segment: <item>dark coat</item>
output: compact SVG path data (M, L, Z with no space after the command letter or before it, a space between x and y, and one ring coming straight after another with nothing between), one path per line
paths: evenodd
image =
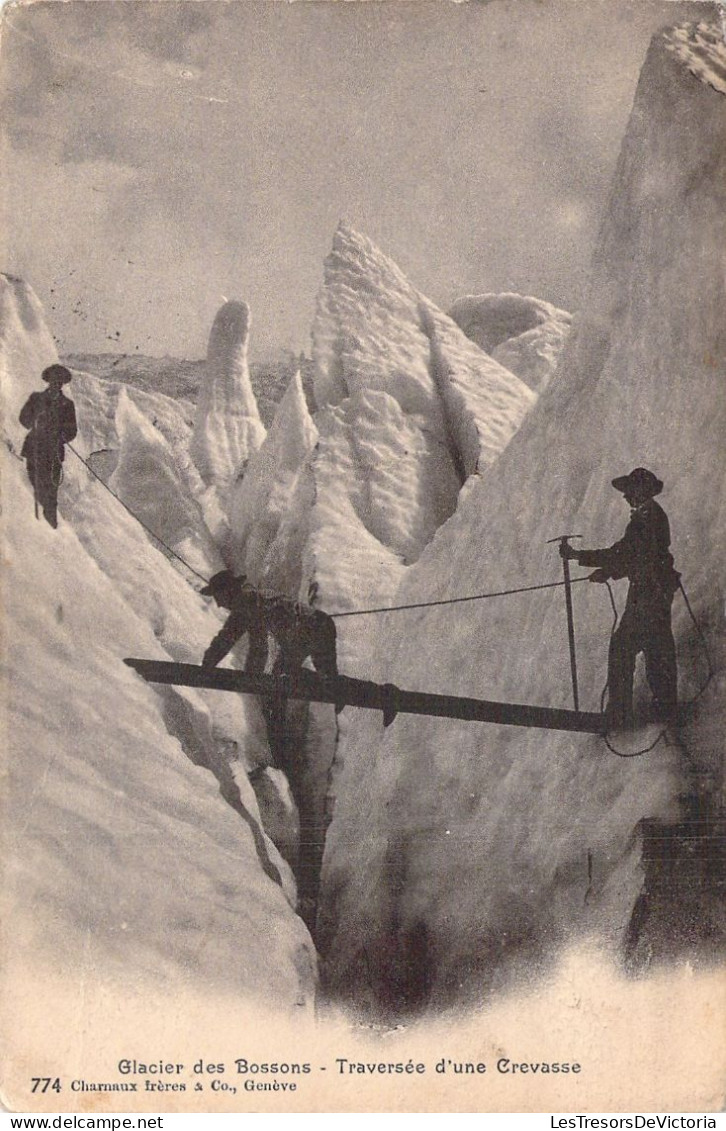
M331 616L306 604L283 598L279 598L269 603L267 614L267 624L279 647L280 652L274 671L293 674L301 669L306 659L310 657L317 672L322 675L332 677L337 675L336 640L335 622Z
M263 671L267 654L267 635L266 612L267 600L273 596L246 585L239 587L232 601L230 614L223 627L210 643L204 655L203 666L216 666L245 634L249 634L250 651L254 656L253 660L248 653L248 669Z
M642 610L645 615L655 609L669 608L681 576L675 571L670 550L670 529L667 515L652 497L633 510L623 537L609 548L577 551L577 559L581 565L598 567L608 578L617 579L628 577L630 581L627 605L632 610Z
M61 392L55 397L50 388L40 392L33 392L23 406L19 418L21 424L29 430L21 450L21 456L32 461L48 461L56 459L61 463L64 459L64 444L74 439L77 434L77 424L74 403Z
M292 674L300 669L307 658L311 657L317 672L327 675L337 675L336 656L336 631L333 619L321 611L270 591L258 590L249 585L241 585L232 598L230 614L221 630L212 640L203 657L203 666L216 666L245 634L249 634L249 649L246 670L260 673L264 668L267 655L267 632L271 633L279 646L279 655L274 672Z

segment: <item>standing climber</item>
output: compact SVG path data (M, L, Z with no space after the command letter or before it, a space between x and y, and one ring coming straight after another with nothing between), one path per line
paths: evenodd
M34 490L36 511L39 504L47 521L53 528L57 528L57 495L62 476L62 468L65 452L64 445L74 439L77 433L77 425L74 403L62 393L62 386L72 380L71 371L59 364L54 364L43 370L41 377L49 386L42 392L33 392L23 406L19 418L21 424L28 430L20 455L25 458L28 475Z
M576 560L580 565L598 567L589 579L597 583L628 576L630 584L624 613L611 640L608 667L608 725L615 729L633 725L633 683L636 655L644 653L647 679L651 689L657 716L664 720L673 718L677 707L677 675L675 645L671 627L671 605L681 577L675 570L670 550L670 530L667 516L654 498L663 490L663 483L649 470L638 466L626 476L615 478L611 484L623 494L631 509L631 517L622 539L607 549L577 550L566 544L560 546L561 557Z
M261 674L264 670L268 653L265 613L266 596L247 583L244 575L238 578L227 568L214 575L206 586L200 590L201 595L214 597L219 606L230 610L230 614L221 630L213 639L203 655L202 667L215 667L229 652L238 640L247 633L249 637L249 646L244 670L250 674Z

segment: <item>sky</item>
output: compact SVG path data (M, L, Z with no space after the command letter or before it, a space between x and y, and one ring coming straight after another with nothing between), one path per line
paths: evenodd
M310 331L325 258L341 218L368 236L398 263L414 285L445 310L461 294L510 291L536 295L569 310L577 309L642 63L652 35L664 24L708 16L714 5L666 0L445 0L228 0L41 0L3 8L0 71L3 123L3 269L30 282L42 300L60 352L87 350L202 358L215 311L228 298L245 299L252 309L251 358L261 358L283 349L310 351Z

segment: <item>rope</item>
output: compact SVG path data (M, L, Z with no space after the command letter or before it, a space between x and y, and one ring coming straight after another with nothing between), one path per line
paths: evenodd
M560 581L504 590L430 602L425 602L358 610L351 610L329 614L333 618L368 615L412 609L447 605L564 586L565 582ZM90 465L76 450L70 442L67 446L93 476L149 534L175 558L206 585L209 580L197 571L167 544L141 519L126 504L93 469ZM572 579L571 584L586 581L587 577Z
M705 635L697 621L683 585L679 579L679 588L684 599L688 611L702 644L706 657L708 668L708 677L703 685L692 699L685 702L682 706L691 706L703 695L714 676L714 669L712 660ZM621 758L632 758L641 756L650 752L663 740L669 745L667 728L663 728L650 745L637 751L628 753L619 750L611 743L607 732L602 736L605 743L610 752ZM608 580L607 586L614 617L614 621L611 631L611 641L617 627L618 621L618 613L611 587ZM677 735L675 744L687 754L689 762L694 763L681 735ZM601 714L604 710L605 696L609 687L606 680L600 699Z
M435 601L348 611L328 614L334 618L369 615L420 608L429 608L555 588L564 586L566 582L560 581ZM125 503L101 478L69 442L67 446L93 476L147 532L153 538L173 557L200 580L207 585L209 581L167 544L137 515ZM706 639L692 609L683 584L679 580L679 587L688 611L703 646L707 661L709 673L706 681L694 697L683 705L689 706L696 702L705 692L714 675L714 667ZM622 758L639 757L652 751L663 738L667 742L667 728L664 728L650 745L640 750L628 753L619 750L611 743L607 732L602 736L606 746L616 756ZM617 628L619 617L611 585L605 581L613 613L613 624L611 630L611 641ZM606 680L600 699L600 708L602 714L608 685ZM589 580L589 576L571 579L570 585Z
M707 661L708 671L708 676L703 686L689 703L688 705L695 703L704 693L715 675L713 662L705 635L697 621L684 587L679 579L679 588L683 597L690 616L702 644Z
M352 610L329 614L333 618L368 615L419 608L423 608L446 605L520 593L548 589L563 586L564 582L560 581L450 599L360 610ZM149 534L175 558L206 585L209 580L202 575L169 546L141 519L126 504L93 469L90 465L76 450L70 442L67 446L93 476ZM572 584L587 580L586 577L572 579Z
M511 589L442 600L360 610L354 610L329 614L336 619L351 616L359 616L421 608L440 606L491 598L564 586L565 581L560 581ZM589 577L571 578L571 584L587 581Z
M67 446L86 468L90 473L120 504L161 546L199 579L207 584L208 580L196 570L168 545L140 518L125 503L104 481L93 469L90 465L75 449L72 444L68 442Z
M649 746L633 752L624 752L617 749L611 742L607 732L602 736L605 744L610 752L620 758L626 759L639 757L652 751L662 739L667 739L667 729L664 728Z
M442 600L376 608L341 612L327 614L336 619L346 617L368 615L419 608L424 608L447 605L521 593L554 588L563 586L566 582L560 581ZM186 568L206 585L209 581L172 549L141 519L126 504L93 469L89 464L75 449L69 442L67 446L91 474L152 537ZM571 579L571 584L586 581L587 577Z

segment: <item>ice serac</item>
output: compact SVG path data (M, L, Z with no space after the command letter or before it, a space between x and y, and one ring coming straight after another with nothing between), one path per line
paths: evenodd
M570 314L538 298L511 293L464 296L456 300L450 311L450 316L469 338L534 390L540 392L545 388L555 370L560 355L570 333L572 318Z
M265 436L265 429L262 423L251 384L247 357L250 323L250 309L244 302L228 301L220 308L213 323L208 344L205 379L200 390L190 450L204 483L217 489L221 496L243 471L251 454L259 448Z
M104 462L99 459L93 462L103 466L117 462L110 459L110 453L118 457L119 439L116 428L116 412L120 395L125 394L148 421L175 450L177 460L189 465L188 447L192 429L194 406L187 402L179 401L160 393L151 393L122 382L103 379L90 372L71 369L73 377L69 391L76 406L79 425L79 435L75 446L84 457L97 453L109 453L109 459Z
M153 426L136 406L125 389L118 398L116 413L116 427L119 445L118 463L109 480L109 487L131 511L156 537L156 541L174 554L178 554L203 577L209 577L223 566L220 554L210 536L197 503L185 492L174 452L159 430Z
M238 572L333 614L389 604L407 567L417 559L458 505L463 484L501 452L535 399L528 388L466 338L456 325L409 283L399 267L367 239L341 223L328 258L313 331L315 413L310 414L298 379L289 387L264 444L250 460L243 479L231 492L226 556ZM325 827L328 781L340 727L330 706L288 710L285 748L274 751L277 764L288 770L301 822L300 887L307 914L314 903L320 852ZM336 620L338 662L340 671L371 678L371 641L378 638L379 620L357 616Z
M331 410L321 424L321 457L342 458L353 473L344 492L353 507L359 525L407 564L415 560L440 524L453 512L464 474L439 392L430 370L430 343L421 324L418 295L397 266L365 238L343 224L336 230L332 250L325 262L325 276L313 330L314 392L317 408ZM359 422L364 434L358 443Z
M437 383L451 423L452 431L466 475L481 472L499 456L521 424L524 417L536 398L527 386L495 360L490 358L465 336L454 322L429 303L421 302L421 316L430 341L432 373Z
M486 465L511 437L535 399L523 383L470 343L451 319L411 285L396 264L364 237L342 223L336 232L333 249L325 264L325 285L320 296L313 337L316 366L315 395L318 405L334 406L355 393L378 392L395 399L407 423L418 428L438 446L417 452L414 465L426 474L426 464L434 463L438 481L455 494L466 476ZM482 437L481 451L472 447L471 428Z
M295 887L289 867L264 833L249 771L265 772L254 756L265 741L235 697L200 694L190 689L156 690L140 681L121 661L128 655L195 661L221 621L146 536L137 522L75 461L66 460L58 530L34 519L31 489L22 466L2 445L5 689L1 723L6 762L3 815L5 846L3 908L13 928L2 935L4 1004L17 986L34 984L42 969L48 1009L53 1010L51 986L64 983L85 1010L108 990L133 985L139 995L154 987L198 1001L205 995L269 1000L274 1009L296 1014L312 1010L317 968L311 939L295 912ZM53 361L49 335L32 292L13 281L2 309L3 399L14 406L37 384L38 368ZM130 458L148 438L158 463L164 462L163 441L145 434L150 425L127 402L120 476L131 477ZM13 438L15 412L9 414L3 440Z
M364 236L342 223L335 234L313 327L315 418L320 440L310 464L312 502L302 575L317 588L320 606L335 612L388 604L404 574L456 509L464 482L501 453L536 398L526 386L467 339L458 327L410 283L398 266ZM369 619L348 618L338 624L344 670L364 675L377 625Z
M284 516L290 512L292 500L307 459L314 448L319 435L307 407L299 370L289 385L279 405L271 427L261 447L250 459L245 476L232 488L229 505L230 533L227 556L236 573L245 573L254 584L264 583L285 592L297 593L300 582L299 560L289 559L284 569L277 568L283 559L272 552Z
M722 578L726 547L726 507L720 486L724 479L726 308L723 250L726 245L726 96L670 49L674 36L655 36L645 61L593 261L590 290L555 377L497 462L471 488L454 515L405 576L395 603L443 599L561 579L560 557L547 540L564 532L579 532L588 546L607 545L621 535L629 510L610 480L643 464L666 482L661 500L671 522L675 560L716 666L710 682L703 646L680 594L673 603L681 701L690 701L706 685L680 735L637 757L618 759L599 738L400 716L384 733L378 718L348 711L323 869L319 936L334 986L357 999L398 1008L482 995L516 973L548 960L562 940L585 933L618 950L643 935L658 948L658 927L641 896L643 820L679 822L684 793L721 803L707 783L721 756L724 711ZM402 687L540 705L571 706L570 672L563 594L559 589L386 616L376 666ZM581 707L599 710L613 616L604 586L575 585L574 600ZM662 946L698 958L698 937L685 922ZM629 753L648 745L654 736L650 729L613 744ZM639 668L635 685L638 710L651 699ZM627 582L614 588L622 612ZM724 65L722 45L712 67Z
M230 519L229 556L237 568L306 600L311 589L319 606L330 611L346 611L390 599L406 567L415 561L457 507L463 482L498 457L536 398L526 385L473 344L457 326L407 280L400 268L368 239L341 222L328 256L313 329L315 411L311 420L301 389L296 381L279 410L267 443L249 462L244 480L233 490ZM341 628L341 656L352 663L357 628L350 619ZM267 511L259 503L268 492L273 504Z

